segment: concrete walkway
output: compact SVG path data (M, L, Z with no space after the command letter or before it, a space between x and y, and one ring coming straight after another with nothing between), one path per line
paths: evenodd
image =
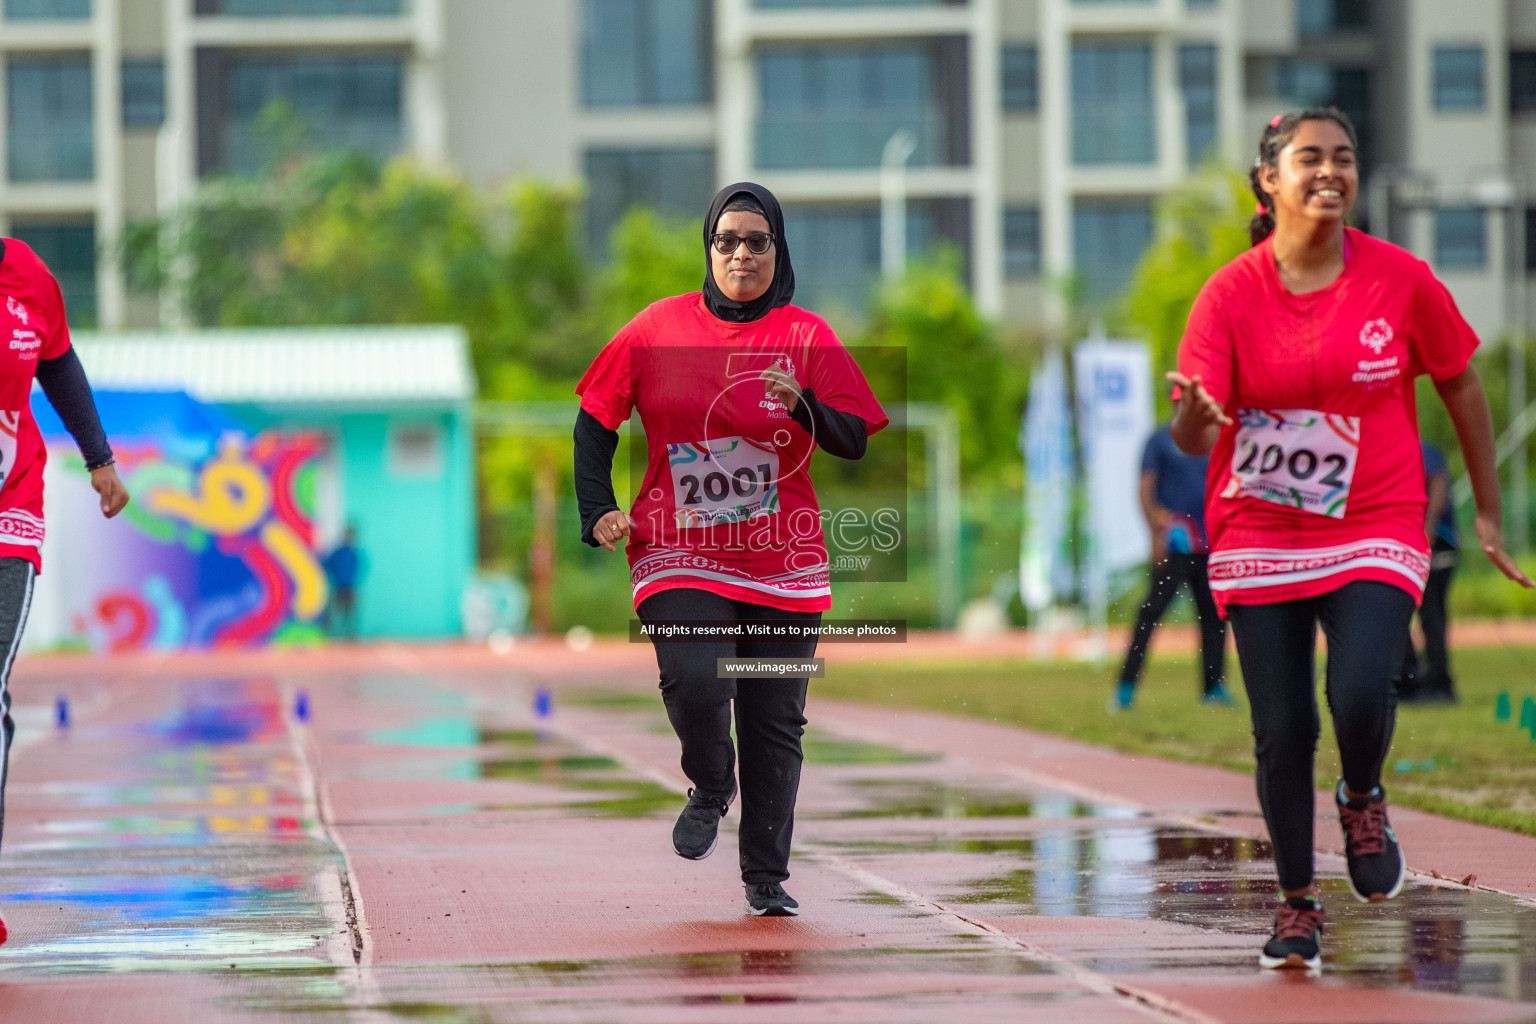
M500 658L481 651L402 648L120 661L39 658L18 667L15 689L22 711L0 867L0 905L13 936L0 950L0 1019L151 1021L900 1021L1536 1021L1536 840L1398 809L1393 818L1418 875L1397 901L1362 907L1347 896L1328 802L1319 800L1320 866L1330 918L1321 977L1261 975L1254 963L1274 903L1273 869L1249 778L1229 772L1121 755L1012 727L813 699L790 890L805 908L800 919L749 920L742 913L731 813L718 852L700 864L677 859L667 841L685 783L655 689L648 648L619 645L577 653L532 645ZM70 700L71 727L53 725L52 700ZM533 713L539 689L550 691L552 715ZM1430 877L1477 875L1477 889Z

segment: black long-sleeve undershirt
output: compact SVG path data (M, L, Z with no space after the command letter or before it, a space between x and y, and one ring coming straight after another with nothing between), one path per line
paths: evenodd
M867 450L867 423L859 416L832 408L816 399L813 389L808 387L801 392L799 400L790 414L791 418L812 436L818 446L833 456L851 461L861 459Z
M574 479L584 544L600 546L592 534L597 523L608 512L620 510L612 484L612 466L618 443L618 433L607 428L585 409L579 409L574 430ZM806 388L790 417L814 438L817 444L833 456L850 460L862 458L867 449L867 423L859 416L831 408L815 398L813 389Z
M620 510L612 484L612 466L618 443L618 432L606 428L599 420L584 409L579 409L574 431L574 478L584 543L594 547L600 546L592 532L599 521L607 512Z
M113 453L101 424L96 406L84 369L74 349L70 348L62 355L52 359L39 359L35 376L49 401L74 439L90 471L114 462Z

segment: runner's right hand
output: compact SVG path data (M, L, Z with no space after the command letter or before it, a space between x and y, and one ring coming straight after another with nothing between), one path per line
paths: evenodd
M1499 516L1479 513L1474 522L1475 531L1484 552L1500 571L1511 580L1528 589L1533 588L1533 583L1520 568L1513 558L1505 550Z
M615 551L617 542L630 536L637 526L634 520L624 512L615 510L604 514L593 529L593 536L607 551Z
M1199 375L1189 378L1175 371L1164 374L1167 380L1181 389L1181 395L1178 405L1178 417L1198 430L1211 425L1228 426L1233 422L1224 412L1222 405L1216 402L1205 389Z

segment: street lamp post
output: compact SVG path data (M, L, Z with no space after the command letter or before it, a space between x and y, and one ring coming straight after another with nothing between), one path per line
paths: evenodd
M898 129L889 138L883 148L880 173L881 213L881 276L887 280L899 279L905 272L906 238L906 165L918 146L916 137L907 129Z

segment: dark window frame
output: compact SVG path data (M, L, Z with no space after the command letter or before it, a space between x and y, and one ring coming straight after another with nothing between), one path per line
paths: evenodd
M1435 209L1434 263L1436 270L1467 271L1481 271L1488 269L1489 261L1488 214L1483 208L1472 206L1442 206ZM1464 239L1457 239L1452 232L1464 229L1477 236L1478 256L1474 259L1460 256L1463 248L1470 253L1471 245L1463 246ZM1452 217L1466 218L1460 223L1446 223ZM1448 247L1450 243L1455 243L1455 248Z
M165 69L164 61L160 59L124 59L121 64L121 89L122 123L126 129L148 129L160 127L164 122L166 114Z
M1437 113L1474 113L1486 110L1487 98L1488 61L1485 47L1477 44L1447 44L1434 46L1432 51L1431 102ZM1453 58L1475 56L1476 71L1475 78L1467 67L1457 67L1444 62Z
M1037 113L1039 106L1039 47L1032 44L1007 44L1002 47L1000 55L1001 95L1003 109L1006 113L1017 114Z

